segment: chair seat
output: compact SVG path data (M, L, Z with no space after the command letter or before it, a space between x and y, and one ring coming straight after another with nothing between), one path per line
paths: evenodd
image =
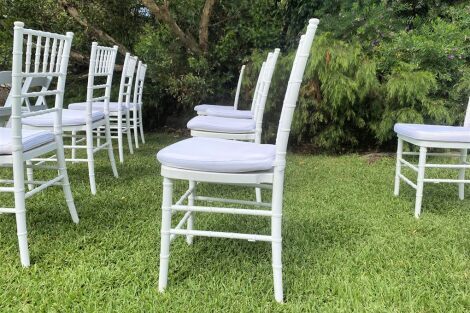
M255 131L256 125L254 120L250 119L226 118L222 117L206 116L196 116L188 122L187 127L191 130L207 131L211 132L230 133L250 133Z
M202 113L209 109L226 110L234 110L234 106L232 105L223 105L205 104L199 104L201 105L196 105L193 109L199 113Z
M199 171L225 173L237 173L272 170L275 157L275 146L267 144L259 144L214 138L194 137L195 138L186 139L171 145L161 150L157 154L157 158L161 164L170 167Z
M76 126L85 125L87 117L86 111L62 109L62 126ZM22 123L25 125L40 127L53 127L56 113L54 112L28 117L22 119ZM92 111L92 121L94 122L100 120L104 118L104 113L97 111Z
M136 105L133 103L129 103L128 107L130 110L134 108ZM139 102L137 105L137 109L141 109L141 105Z
M253 119L253 115L251 111L252 110L233 110L235 109L230 110L218 108L207 108L209 109L205 110L203 114L209 116L213 116L230 118L247 119Z
M48 131L32 130L28 130L24 129L22 132L22 137L23 151L28 151L32 149L53 141L54 141L54 134ZM12 142L12 128L0 128L0 155L11 155L13 151Z
M394 125L394 131L399 135L405 136L417 140L431 141L448 142L461 142L470 143L470 128L468 127L434 125L412 124L403 124L399 123Z
M121 107L121 111L126 111L128 107L124 104L119 104L119 102L109 102L109 112L117 112L119 111L119 107ZM87 106L87 102L82 102L78 103L73 103L69 104L68 109L75 110L86 110ZM104 102L93 102L92 105L92 110L95 111L99 111L104 112L104 108L105 106Z

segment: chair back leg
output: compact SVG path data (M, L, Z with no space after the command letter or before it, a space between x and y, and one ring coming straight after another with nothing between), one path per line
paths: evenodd
M397 196L399 195L400 184L401 164L403 149L403 140L400 138L398 138L397 150L396 157L396 165L395 180L394 191L394 195Z
M143 144L145 144L144 132L143 127L143 121L142 112L142 108L140 108L139 110L138 108L139 118L139 123L141 139Z
M168 276L168 272L170 249L170 240L171 218L172 195L173 193L173 183L171 179L165 177L163 180L163 188L162 211L161 241L160 261L159 278L159 291L163 292L167 285Z
M136 107L134 107L132 111L132 130L134 134L134 139L135 145L137 149L139 148L138 129L138 117L137 113L138 111Z
M122 121L122 115L119 113L117 125L118 146L118 148L119 160L121 164L124 163L123 143L123 133L122 126L123 128Z
M188 197L188 205L190 206L194 206L195 204L196 188L196 184L198 184L194 181L189 181L189 190L192 190L191 194ZM194 222L194 212L190 212L190 215L187 221L187 229L189 230L193 230ZM187 235L186 237L186 241L188 245L192 245L193 241L193 236L191 235Z
M133 148L132 139L131 128L130 119L130 115L129 110L127 110L126 117L126 135L127 137L129 150L132 155L134 153Z
M94 167L93 136L93 130L90 122L89 124L88 122L86 132L87 159L89 176L89 180L91 192L94 196L96 193L96 189L95 174Z
M464 200L465 194L465 183L459 183L459 198L460 200ZM460 161L462 165L466 165L467 159L467 149L463 149L462 148L461 153ZM459 180L465 180L465 173L466 169L465 168L461 168L459 171Z
M114 177L118 178L119 177L116 165L113 148L112 143L111 129L110 126L109 116L105 116L106 124L105 131L105 135L107 146L108 157L111 165Z

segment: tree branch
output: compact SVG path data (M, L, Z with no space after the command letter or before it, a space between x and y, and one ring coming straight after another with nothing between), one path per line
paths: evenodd
M141 0L143 5L159 20L169 27L170 31L179 38L184 47L185 47L194 53L199 55L203 52L199 46L197 42L192 35L183 31L172 17L171 17L168 6L168 1L164 1L164 4L160 6L157 5L154 0Z
M205 3L201 16L199 30L199 44L201 48L204 52L207 52L208 48L208 44L209 38L208 40L209 32L209 23L213 7L216 1L217 0L206 0Z
M100 39L102 40L118 46L118 50L121 54L125 55L126 53L130 52L127 47L120 43L107 33L100 29L88 23L86 18L81 17L77 9L65 0L58 0L59 3L64 9L67 13L71 17L82 26L84 27L87 32L90 32Z

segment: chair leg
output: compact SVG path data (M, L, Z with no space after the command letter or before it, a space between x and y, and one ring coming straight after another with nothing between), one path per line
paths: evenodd
M118 147L119 159L120 163L122 163L124 162L123 145L123 140L122 121L122 116L118 117L118 125L117 129L118 133Z
M75 136L77 135L77 131L75 130L74 130L71 132L72 136L71 142L72 146L76 146L77 142L77 140ZM76 159L76 150L77 149L73 148L71 150L71 155L72 159ZM76 163L75 161L72 163Z
M114 152L113 150L111 133L109 117L106 117L105 134L107 146L108 155L111 166L112 167L113 175L117 178L119 177L118 173L114 156Z
M464 200L465 194L465 183L459 183L459 198L460 200ZM461 156L460 160L462 165L465 165L467 160L467 149L462 149L461 152ZM463 168L459 170L459 180L465 180L465 168Z
M159 291L163 292L167 285L168 275L169 260L170 250L170 240L171 218L172 192L173 194L173 183L171 179L165 177L163 180L163 188L162 211L161 240L160 262L159 277Z
M34 174L33 169L34 168L28 167L26 168L27 176L28 181L33 181L34 179ZM32 190L34 188L34 184L28 184L28 190ZM26 161L26 163L28 166L32 166L30 165L34 164L30 161Z
M145 144L144 133L143 126L142 109L142 108L138 110L139 116L139 120L140 132L142 143Z
M71 216L74 223L78 224L79 219L74 202L67 171L63 145L62 135L56 136L57 145L57 149L56 153L59 170L59 174L63 176L62 183L63 190L68 208Z
M88 169L89 175L89 179L91 192L94 196L96 193L96 184L95 179L94 162L93 141L93 131L90 126L88 126L86 131L86 135L87 155Z
M397 150L396 159L396 167L395 178L394 195L397 196L399 195L400 184L401 164L403 148L403 140L400 138L398 138Z
M274 176L272 199L272 216L271 220L272 252L272 262L273 272L274 292L275 300L281 304L283 301L283 294L282 271L282 212L283 190L283 184L284 176L283 169L276 169Z
M192 207L195 203L194 204L196 193L196 182L194 181L189 181L189 188L194 190L193 191L188 197L188 205ZM194 213L193 211L187 221L187 230L192 230L194 225ZM193 236L191 235L187 235L186 237L186 241L189 246L193 243Z
M133 121L133 125L132 125L134 136L135 145L137 149L139 148L138 131L138 119L137 112L136 108L133 112L133 117L132 115Z
M262 202L262 197L261 188L257 188L257 187L255 188L256 200L258 202Z
M102 133L101 131L101 127L97 129L96 132L97 136L96 141L97 146L99 147L101 144L101 138L100 138Z
M128 142L129 150L132 155L134 153L132 141L131 126L130 124L129 109L126 114L126 134Z
M415 208L415 214L414 214L416 218L419 218L421 211L423 192L425 173L426 156L427 152L427 148L425 147L420 147L419 158L418 170L417 185L416 195Z
M14 194L15 210L17 230L18 241L20 256L21 263L23 267L30 267L30 261L28 245L27 234L26 216L25 197L24 174L24 168L23 161L16 158L19 162L18 163L14 162L13 164L14 186ZM13 155L14 159L19 156Z

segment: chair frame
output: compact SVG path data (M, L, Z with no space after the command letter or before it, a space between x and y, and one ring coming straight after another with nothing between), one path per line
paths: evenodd
M132 101L133 107L129 110L132 114L130 117L131 124L131 128L134 133L134 139L136 148L139 148L138 134L140 130L140 136L143 144L145 144L144 132L143 127L143 103L142 99L143 95L143 89L145 81L145 77L147 68L147 65L140 61L138 63L135 80L133 102Z
M61 117L65 84L70 51L73 37L73 33L69 32L63 35L29 29L25 29L23 22L14 22L13 58L12 67L11 112L12 140L13 150L11 155L0 155L0 166L13 168L13 180L0 180L1 184L13 184L13 187L0 187L0 192L14 193L15 208L0 208L0 213L13 213L16 217L17 231L21 264L25 267L30 266L30 261L27 236L26 217L26 199L51 186L62 186L69 212L74 223L78 223L79 221L72 194L66 167L62 135L62 124ZM55 139L51 142L24 152L22 141L22 118L30 116L45 114L51 112L55 113L53 132ZM27 92L22 88L23 80L36 77L57 77L57 87L53 90L42 90L38 92ZM32 112L26 112L22 110L22 101L30 97L43 97L45 96L55 96L55 107L50 109ZM32 168L58 171L58 175L47 181L24 180L24 168ZM37 157L53 151L57 154L57 166L25 165L24 163ZM36 37L36 51L33 63L31 58L32 54L33 37ZM25 35L27 38L24 69L23 71L23 48ZM25 192L25 183L34 186L30 191ZM34 68L31 72L31 64L34 63ZM44 55L40 54L44 47Z
M217 132L198 130L191 130L191 136L196 137L205 137L249 141L259 143L261 142L262 129L262 125L265 107L270 86L277 61L279 55L280 49L276 48L274 51L269 53L266 61L260 72L257 85L256 87L252 104L253 118L256 124L255 130L250 132L233 133ZM225 117L217 117L221 119Z
M272 170L246 173L222 173L188 170L161 165L161 172L163 183L161 240L159 284L159 291L163 292L167 286L170 248L170 243L178 236L186 236L187 244L192 244L194 236L201 236L271 242L272 246L272 260L275 298L277 302L283 302L282 271L282 238L281 234L284 176L286 161L286 152L290 129L303 75L305 69L311 46L319 20L311 19L307 28L307 32L301 38L285 95L276 142L276 152L274 165ZM194 216L196 212L258 216L271 218L271 235L237 233L194 230ZM197 185L200 182L215 184L226 184L267 189L272 189L272 197L271 202L262 202L201 196L197 194ZM221 202L269 208L271 210L197 206L195 202L199 200L211 202ZM173 180L186 180L190 183L188 190L181 196L177 202L173 203ZM185 213L175 228L171 226L172 213L180 211ZM182 204L187 200L187 205ZM186 223L186 229L183 228Z
M470 149L470 143L464 142L433 141L417 140L406 136L398 135L398 139L396 159L396 165L394 189L394 195L399 197L400 187L400 182L403 181L416 190L416 194L414 214L415 218L419 218L422 210L422 204L424 183L457 183L459 188L458 192L460 201L464 199L464 194L465 184L469 184L470 180L465 180L465 173L466 169L470 169L470 164L467 159L468 155L468 149ZM425 173L426 168L438 168L459 170L458 179L448 179L426 178ZM451 157L459 159L460 164L449 164L427 163L427 156ZM415 183L401 173L402 166L405 166L417 173L417 179ZM404 142L414 145L419 147L419 152L403 152L403 146ZM429 153L428 149L458 149L460 153ZM468 127L470 132L470 97L469 100L466 115L464 123L464 127ZM404 156L419 156L418 164L413 164L406 160Z
M93 42L91 51L89 71L88 76L87 91L86 123L79 125L67 125L62 127L63 131L71 134L64 134L63 137L71 137L71 145L65 145L64 148L72 150L72 157L65 160L72 162L86 162L88 165L89 183L91 192L94 196L97 192L94 165L94 154L104 149L108 150L107 151L113 174L117 178L118 174L113 151L109 113L109 104L115 61L117 53L117 46L109 47L99 46L97 42ZM105 105L104 118L94 121L92 117L93 107L93 102L104 101ZM76 149L86 149L87 154L87 158L76 158ZM55 160L54 156L47 158L36 158L32 161L36 161L40 164ZM106 77L106 84L95 84L95 77ZM48 127L25 125L25 128L36 129L47 129ZM97 147L94 146L94 137L99 139L104 138L106 142L102 144L97 140ZM93 94L100 90L104 90L104 95L96 97ZM95 137L94 132L100 128L104 128L104 137L101 132L97 132ZM85 132L85 135L76 134L80 132ZM28 172L28 176L32 178L32 173ZM84 146L79 144L83 142L87 143Z

